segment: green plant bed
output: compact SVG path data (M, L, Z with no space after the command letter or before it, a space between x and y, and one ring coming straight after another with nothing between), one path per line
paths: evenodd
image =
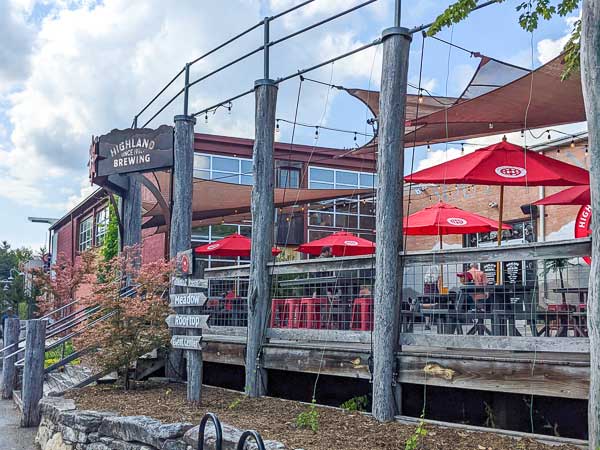
M45 353L44 367L46 368L56 363L61 360L63 356L62 351L62 346L58 346L50 350ZM64 349L64 357L69 356L75 352L75 350L71 341L66 341ZM78 358L70 362L70 364L78 364L81 362Z

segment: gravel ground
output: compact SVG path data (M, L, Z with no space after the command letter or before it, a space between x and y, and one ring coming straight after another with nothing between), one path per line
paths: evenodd
M70 392L67 396L74 399L80 408L87 409L117 411L124 415L147 415L166 422L186 421L198 423L204 413L209 411L216 413L223 422L240 428L258 430L264 438L281 441L291 449L320 450L390 450L405 449L406 442L415 431L415 427L394 422L381 424L362 414L318 407L318 432L296 427L296 419L300 413L308 411L308 406L299 402L270 398L249 399L239 393L212 387L205 388L201 407L185 403L185 386L173 384L164 385L146 383L135 390L127 392L116 386L96 386ZM517 440L491 433L474 433L426 425L427 434L416 449L429 450L575 450L576 446L549 446L529 439Z

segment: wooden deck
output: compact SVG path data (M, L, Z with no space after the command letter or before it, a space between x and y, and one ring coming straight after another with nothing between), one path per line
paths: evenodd
M589 380L589 355L584 353L562 353L501 351L404 346L398 357L399 368L398 381L404 383L463 389L470 389L566 398L587 399ZM369 361L371 351L370 344L333 342L297 342L271 339L263 348L264 368L269 369L321 374L370 380ZM208 362L243 366L244 360L245 338L241 336L204 335L203 359Z

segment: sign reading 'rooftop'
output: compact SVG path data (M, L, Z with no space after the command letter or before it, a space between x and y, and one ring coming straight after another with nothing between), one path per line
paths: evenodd
M91 163L96 164L95 175L99 177L115 174L150 171L173 166L173 126L162 125L156 130L147 128L137 129L114 130L109 133L98 138L97 154L92 159Z

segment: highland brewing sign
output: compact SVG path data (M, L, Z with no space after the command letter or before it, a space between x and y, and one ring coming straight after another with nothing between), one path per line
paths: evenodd
M99 137L95 142L95 153L91 163L95 165L94 170L96 177L102 177L117 174L136 173L173 167L173 126L162 125L156 130L147 128L137 129L114 130L107 134Z

